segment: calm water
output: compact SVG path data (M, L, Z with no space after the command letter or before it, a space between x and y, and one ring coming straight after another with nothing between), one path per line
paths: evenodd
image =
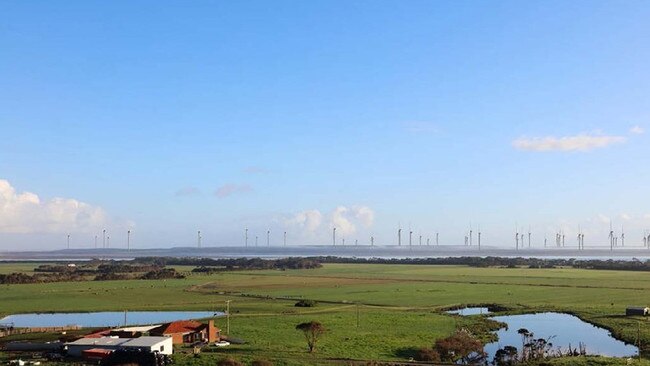
M129 325L138 325L155 324L169 322L177 320L198 319L225 315L220 312L196 311L135 311L126 313L126 324L125 322L125 312L102 312L80 313L55 313L33 314L17 314L8 316L0 319L0 324L13 323L15 327L53 327L73 325L78 325L84 327L105 327Z
M544 313L506 316L496 316L492 319L509 324L507 329L502 329L497 332L499 341L484 346L491 362L497 349L507 345L516 346L520 351L522 341L521 336L516 332L523 327L533 333L535 338L548 338L554 336L550 341L553 345L553 350L560 346L564 351L570 344L572 348L577 348L580 342L586 345L587 354L620 357L632 356L638 353L637 347L629 345L612 337L609 331L589 324L572 315L548 312Z
M470 315L489 314L490 312L488 308L486 307L467 307L465 308L458 309L454 310L450 310L446 312L449 314L454 314L466 316Z

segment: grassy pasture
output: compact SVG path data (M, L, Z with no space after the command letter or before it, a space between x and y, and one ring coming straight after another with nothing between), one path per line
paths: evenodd
M650 273L638 272L584 270L580 269L476 268L455 266L348 264L328 264L317 270L259 271L228 272L215 274L191 274L191 267L178 267L188 275L186 279L164 280L98 281L0 286L0 314L24 312L124 310L224 310L226 300L231 300L231 335L248 340L247 344L205 353L199 358L176 356L185 364L213 364L216 358L229 354L245 361L258 357L276 360L278 364L298 364L307 356L303 337L293 328L301 321L318 320L327 326L328 332L319 346L313 362L344 358L354 359L403 360L408 357L410 349L430 345L438 338L446 336L459 326L472 328L478 320L462 319L438 313L441 308L464 304L497 304L510 308L512 312L553 310L573 313L588 321L610 328L617 337L634 343L640 326L643 344L650 344L650 325L643 319L623 316L626 305L650 305ZM316 300L320 302L315 308L294 308L294 302L300 298ZM18 267L29 272L35 265L4 268L1 264L0 273L7 273ZM616 362L599 357L594 364ZM216 321L225 330L225 318ZM356 303L360 304L358 329Z

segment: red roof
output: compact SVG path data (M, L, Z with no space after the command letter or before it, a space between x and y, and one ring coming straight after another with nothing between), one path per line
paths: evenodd
M85 335L84 338L100 338L105 337L110 335L111 329L108 329L104 330L98 331Z
M150 333L159 334L192 333L200 330L206 326L204 324L196 321L188 320L182 321L176 321L169 323L164 324L150 331Z

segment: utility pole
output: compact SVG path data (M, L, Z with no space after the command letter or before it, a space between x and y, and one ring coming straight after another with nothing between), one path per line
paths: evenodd
M356 304L356 325L357 329L359 328L360 324L360 305L358 301Z
M230 304L231 300L226 300L226 310L227 324L227 328L226 332L229 336L230 332Z

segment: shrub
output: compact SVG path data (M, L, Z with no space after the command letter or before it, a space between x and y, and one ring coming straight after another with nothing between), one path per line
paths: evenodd
M436 350L428 348L422 348L417 351L415 358L418 361L439 362L441 361L440 356L440 355Z
M317 303L313 300L301 300L294 304L295 307L314 307L316 304Z
M217 366L242 366L244 365L240 362L234 359L230 358L225 358L227 359L223 359L217 362Z

